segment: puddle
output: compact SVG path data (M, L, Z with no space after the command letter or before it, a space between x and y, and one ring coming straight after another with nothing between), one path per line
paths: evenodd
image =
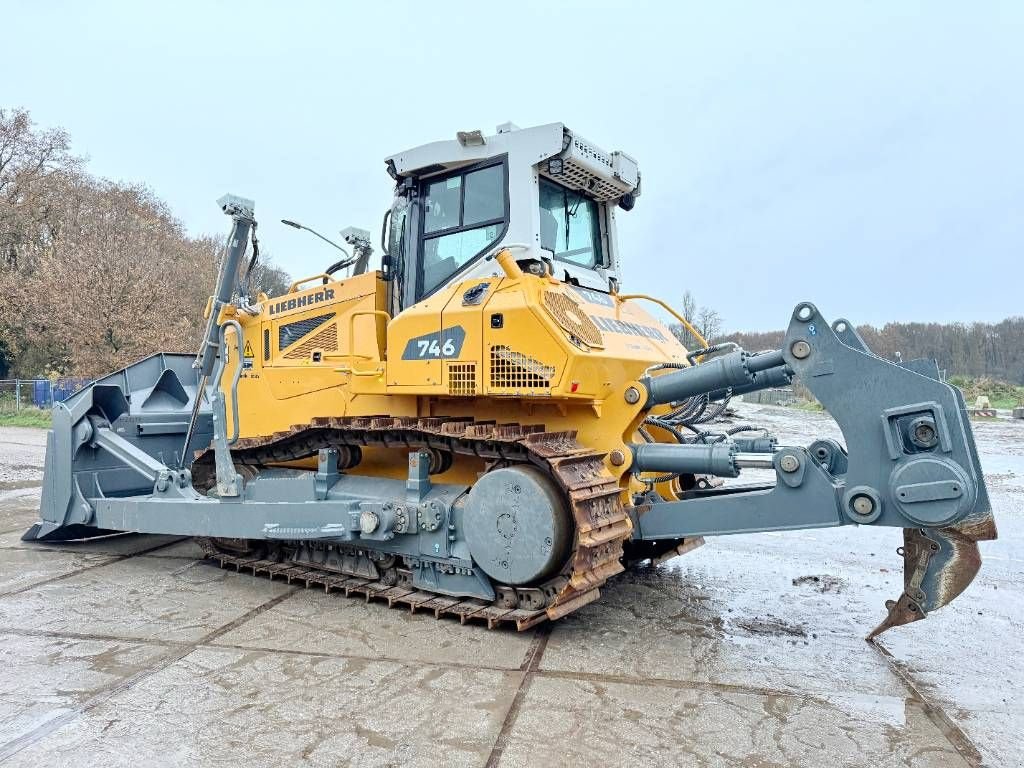
M41 472L40 478L34 479L27 479L14 481L0 482L0 501L6 496L2 492L12 491L36 488L40 488Z

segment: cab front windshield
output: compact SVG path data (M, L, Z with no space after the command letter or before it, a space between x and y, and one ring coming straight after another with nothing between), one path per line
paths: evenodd
M569 262L585 268L592 268L603 263L601 245L598 204L580 193L562 186L545 178L540 178L540 223L541 247L553 253L555 259Z

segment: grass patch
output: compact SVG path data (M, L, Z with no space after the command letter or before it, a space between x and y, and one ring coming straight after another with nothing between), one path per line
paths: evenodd
M794 403L791 407L799 410L817 412L822 412L825 410L823 405L815 400L810 401L802 401Z
M979 377L951 376L948 381L962 390L968 408L973 407L978 396L988 396L991 407L999 409L1011 409L1024 403L1024 387L1007 382L989 378Z
M18 411L6 411L0 412L0 426L28 427L47 428L51 427L51 414L49 410L45 410L32 407L25 407Z
M990 398L990 403L993 408L1010 410L1022 404L1021 398Z

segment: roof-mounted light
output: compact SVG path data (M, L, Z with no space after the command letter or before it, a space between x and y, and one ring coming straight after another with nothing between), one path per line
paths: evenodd
M471 131L461 131L457 132L457 138L461 146L465 147L476 146L484 146L486 142L481 130L475 130Z

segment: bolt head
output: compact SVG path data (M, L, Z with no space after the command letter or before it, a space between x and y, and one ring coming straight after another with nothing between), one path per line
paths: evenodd
M615 449L611 451L609 456L611 464L615 466L622 466L625 462L625 455L623 451L619 449Z
M360 513L360 528L362 533L367 534L373 533L377 528L379 524L379 517L372 511L365 510Z
M799 459L795 456L791 454L787 454L780 459L780 467L784 472L791 473L797 471L800 465Z
M790 351L795 358L800 359L805 359L811 354L811 346L805 340L798 340L792 344Z
M639 402L640 396L639 390L634 386L629 386L625 392L625 399L628 404L635 404Z
M934 427L927 423L922 423L915 426L914 433L915 442L920 446L925 447L933 445L935 441L936 435Z
M857 495L852 501L853 510L859 515L865 516L870 515L874 508L874 503L871 498L865 495Z

